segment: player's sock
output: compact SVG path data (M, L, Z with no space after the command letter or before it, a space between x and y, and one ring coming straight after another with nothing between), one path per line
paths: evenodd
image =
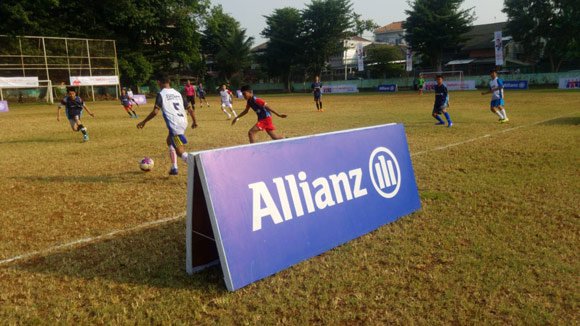
M231 109L231 111L234 117L237 117L237 115L235 111L236 110Z
M84 126L84 124L83 126L82 124L78 126L78 130L84 135L88 134L87 133L87 130Z
M435 115L434 118L439 121L440 124L444 124L444 122L440 115Z
M132 113L130 111L126 110L126 111L130 117L133 117Z
M508 119L505 109L501 109L501 111L500 111L504 118L505 119L507 120Z
M188 154L189 153L186 152L182 153L181 157L184 162L187 163L188 163L187 158L188 160Z
M323 105L321 101L319 101L320 109L324 108L323 107Z
M133 116L136 118L137 118L137 115L135 111L133 110L131 111Z
M502 111L497 110L499 111L495 111L495 112L499 117L501 120L505 119L501 112Z
M318 102L315 102L317 110L319 110L320 109L319 104Z
M448 122L449 123L451 123L452 122L450 116L448 112L444 112L444 115L446 119Z
M176 151L173 145L170 145L169 148L169 152L170 158L172 165L172 169L176 169L178 168L177 161L177 156Z

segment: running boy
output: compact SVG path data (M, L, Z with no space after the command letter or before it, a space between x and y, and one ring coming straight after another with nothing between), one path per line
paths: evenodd
M314 81L311 85L312 92L314 96L314 100L316 104L317 110L319 112L324 112L324 110L322 106L321 95L322 97L322 84L320 80L319 76L316 76Z
M137 114L136 113L133 109L133 104L134 102L137 106L138 105L134 99L128 95L127 91L124 89L122 89L120 98L121 104L122 104L124 109L128 114L131 118L138 118Z
M273 131L276 129L272 122L271 112L281 118L286 118L287 115L278 113L267 105L267 103L263 100L255 97L251 88L247 85L241 87L242 94L247 103L246 109L232 121L232 126L242 117L247 114L250 108L254 110L258 117L258 122L248 131L248 135L250 143L254 143L255 141L256 133L263 130L267 132L270 137L275 140L284 138L283 136L279 136Z
M209 108L210 105L205 96L205 91L201 82L200 82L198 86L197 92L200 102L200 107L203 106L203 101L204 99L206 103L208 108Z
M57 114L57 121L60 121L60 111L63 106L65 107L65 113L73 131L80 131L83 135L83 142L89 141L89 138L86 127L85 128L80 119L82 115L83 109L87 111L90 116L94 117L94 115L85 105L83 101L80 97L76 95L76 91L75 88L69 87L67 90L67 95L61 102L58 107Z
M234 117L237 117L237 115L233 108L233 97L231 91L227 88L225 84L221 86L220 91L221 103L221 107L222 111L226 114L228 118L226 119L231 119L231 114L226 111L226 107L230 109L231 112Z
M498 115L500 123L504 123L509 121L504 106L505 105L504 100L503 80L499 78L496 70L492 70L490 73L491 80L489 83L489 90L481 93L483 95L491 93L492 95L490 107L490 111Z
M449 98L447 86L443 84L443 75L436 75L436 85L434 86L435 98L434 109L433 107L432 116L438 121L435 125L446 125L440 115L443 114L447 121L449 127L453 126L453 123L447 110L449 106Z
M167 76L161 75L158 79L158 84L161 89L157 96L153 111L142 121L137 126L138 130L144 128L147 122L152 119L161 111L169 132L166 140L169 150L172 166L169 172L170 175L178 175L177 155L187 162L187 154L184 147L187 142L185 135L188 123L186 113L186 109L193 119L193 110L185 98L177 91L171 87L170 80ZM191 128L195 128L194 123Z

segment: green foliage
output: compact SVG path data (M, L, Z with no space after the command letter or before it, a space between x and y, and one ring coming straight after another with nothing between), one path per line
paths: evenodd
M260 33L269 40L266 50L261 60L272 77L281 77L289 91L290 83L291 73L294 68L301 63L302 55L304 50L300 39L301 17L299 9L287 7L288 8L276 9L272 15L266 17L266 21L267 27Z
M316 75L320 74L323 68L330 57L342 51L344 47L343 42L351 33L349 31L354 26L352 14L352 3L348 0L312 0L302 12L302 26L301 41L304 51L304 56L306 67L310 73Z
M361 19L361 15L356 13L355 12L352 16L353 21L354 25L353 30L353 34L358 36L362 36L365 31L373 31L379 27L380 26L373 21L374 20L368 19L370 20L365 20Z
M253 37L246 37L246 29L236 29L226 37L222 39L222 44L220 49L216 55L216 63L222 77L229 81L232 75L239 72L250 65L250 52L253 42Z
M406 31L405 39L415 52L420 53L424 60L428 62L441 71L443 50L457 48L463 40L462 34L468 32L474 19L474 15L471 9L460 10L463 0L415 0L410 3L411 9L405 11L408 16L407 20L403 23L403 27Z
M133 54L128 54L122 57L118 60L119 64L119 69L123 72L121 80L123 84L136 85L141 85L146 84L149 79L152 75L154 71L154 67L153 66L142 53L131 53Z
M576 0L546 0L542 1L524 0L506 0L504 11L508 16L508 22L507 29L516 42L520 42L523 46L528 60L536 61L546 57L549 61L553 72L557 72L562 62L566 60L571 61L580 59L580 2Z
M385 78L394 76L398 76L403 72L403 68L400 65L391 63L390 62L404 59L404 55L399 47L390 45L379 44L368 45L365 49L366 55L366 61L369 69L374 78Z

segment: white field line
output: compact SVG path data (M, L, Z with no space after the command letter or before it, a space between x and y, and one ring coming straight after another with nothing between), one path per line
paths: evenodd
M183 213L176 216L171 217L149 222L128 228L124 229L116 230L110 232L96 237L89 237L58 245L41 250L31 252L24 254L1 260L0 261L0 266L29 259L34 257L46 255L54 252L84 244L88 244L102 240L113 238L119 235L133 232L172 222L184 217L186 213ZM445 150L454 147L466 144L497 135L517 130L523 128L537 125L561 118L561 116L553 118L515 127L510 128L463 141L414 153L410 156L416 156L432 152Z

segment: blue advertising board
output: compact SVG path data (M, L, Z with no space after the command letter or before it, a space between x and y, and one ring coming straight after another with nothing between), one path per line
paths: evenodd
M507 81L504 81L504 89L511 90L527 90L528 88L529 82L526 80L511 80Z
M397 92L398 88L399 87L395 84L386 84L384 85L379 85L378 87L378 91L381 92Z
M420 209L420 201L404 128L400 123L345 131L189 154L189 158L186 268L189 274L213 263L219 258L227 289L233 291L370 232L401 217Z

